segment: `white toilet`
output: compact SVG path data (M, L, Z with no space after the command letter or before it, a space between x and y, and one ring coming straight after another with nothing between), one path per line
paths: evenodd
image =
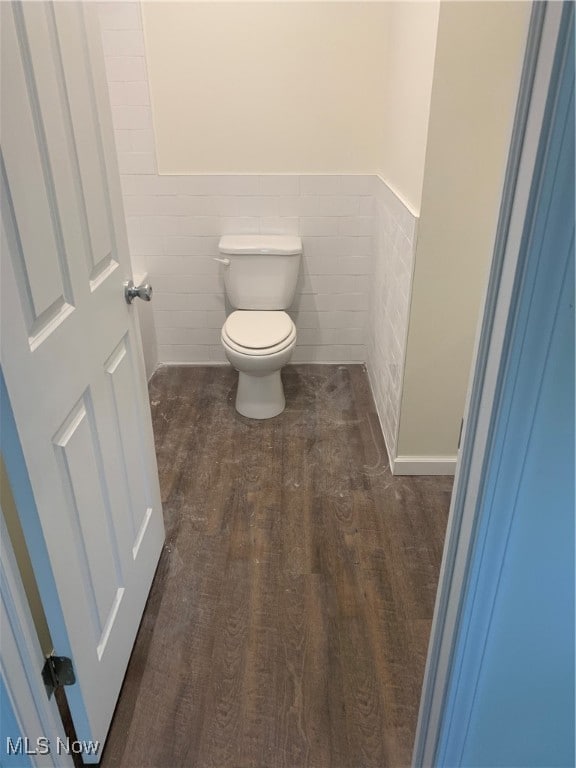
M280 414L285 409L285 400L280 370L291 358L296 342L296 327L285 310L291 305L295 293L302 250L301 240L298 236L264 235L222 236L219 245L220 257L216 259L223 264L225 290L231 306L235 309L228 317L222 329L221 340L228 360L239 371L236 410L247 418L266 419Z

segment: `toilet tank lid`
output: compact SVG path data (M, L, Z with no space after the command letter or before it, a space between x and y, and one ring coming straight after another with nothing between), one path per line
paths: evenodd
M251 254L282 255L296 255L302 253L302 244L300 236L276 235L226 235L221 238L219 244L219 249L220 253L229 254Z

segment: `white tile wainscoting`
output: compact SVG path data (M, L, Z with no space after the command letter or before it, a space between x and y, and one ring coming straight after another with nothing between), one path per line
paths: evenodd
M194 363L225 362L219 336L226 312L221 267L213 258L218 255L218 240L222 234L240 233L301 234L304 252L296 297L290 312L298 327L298 343L293 360L297 362L363 362L366 358L366 328L373 267L373 177L255 176L166 176L131 174L121 176L131 253L137 266L148 271L155 290L154 304L160 361Z
M220 235L230 233L301 234L304 252L296 299L290 313L298 327L298 342L292 362L365 362L391 461L396 458L396 449L417 219L381 178L371 175L158 175L157 171L140 8L139 2L100 3L100 17L131 255L135 272L147 273L154 287L153 309L159 363L225 363L219 334L226 315L223 281L215 256Z
M374 221L374 254L370 308L367 331L367 366L371 387L380 419L391 463L396 459L405 354L406 349L412 280L417 231L417 219L381 178L375 180L374 199L375 212Z

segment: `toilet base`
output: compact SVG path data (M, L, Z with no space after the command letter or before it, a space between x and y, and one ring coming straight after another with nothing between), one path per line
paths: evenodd
M257 419L267 419L279 415L285 409L285 397L279 369L271 373L264 374L239 372L238 386L235 407L240 414L248 418Z

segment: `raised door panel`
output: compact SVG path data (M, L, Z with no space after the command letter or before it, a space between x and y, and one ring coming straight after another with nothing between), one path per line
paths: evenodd
M33 74L30 69L26 70L21 53L23 43L16 32L17 17L6 4L2 9L2 52L4 61L2 83L3 104L10 108L4 108L1 122L2 166L4 180L3 203L6 213L12 220L13 246L11 250L21 303L24 312L30 346L33 350L74 309L74 298L63 233L59 217L53 213L56 203L55 180L45 138L45 132L40 129L39 101Z
M99 125L93 76L89 56L89 49L86 28L82 21L81 7L61 8L57 4L53 7L67 95L67 103L75 139L75 148L84 214L89 238L89 269L91 290L95 290L99 285L117 266L118 258L112 219L110 198L107 193L107 183L104 150Z
M121 474L129 507L131 556L135 560L149 523L153 508L152 494L146 469L146 460L143 448L146 444L146 438L142 431L136 400L132 395L135 391L137 373L135 369L128 337L124 337L105 365L105 370L108 381L110 396L116 417L115 421L118 425L117 436L117 452ZM139 449L134 450L135 439Z
M88 390L74 407L53 439L54 449L60 481L66 502L67 525L72 533L74 544L70 558L73 563L75 588L86 609L93 635L93 645L100 660L103 655L108 637L124 593L122 566L111 506L109 484L105 475L101 447L95 422L91 395Z

